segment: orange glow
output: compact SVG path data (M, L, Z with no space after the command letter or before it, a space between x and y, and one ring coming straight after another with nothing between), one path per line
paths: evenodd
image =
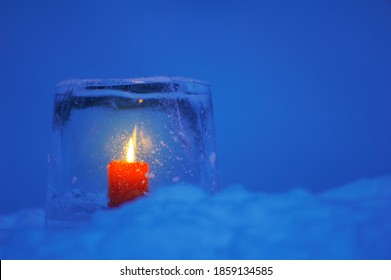
M148 192L148 178L146 174L149 168L148 164L144 162L136 162L137 144L137 126L136 126L125 148L126 156L126 160L115 160L109 163L108 168L108 196L109 198L108 207L116 207L124 203L137 198Z

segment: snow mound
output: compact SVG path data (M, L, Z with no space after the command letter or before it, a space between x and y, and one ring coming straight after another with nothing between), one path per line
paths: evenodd
M177 185L159 189L149 196L114 210L99 211L91 220L81 227L64 230L45 229L43 223L44 210L40 209L24 210L14 214L0 217L0 259L7 259L391 259L391 221L388 216L391 211L391 176L376 179L360 181L319 194L313 194L301 189L279 194L253 193L240 186L231 186L217 195L209 196L197 187Z

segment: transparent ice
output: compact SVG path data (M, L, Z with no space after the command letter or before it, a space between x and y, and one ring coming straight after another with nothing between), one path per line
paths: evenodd
M80 221L86 220L98 209L107 208L107 164L114 160L125 160L126 144L134 131L136 131L136 161L143 161L149 164L149 172L150 190L175 183L200 186L209 192L215 192L218 186L212 105L209 85L202 82L181 78L154 77L150 78L118 80L77 80L64 82L58 85L54 107L52 151L49 156L50 174L47 199L47 217L48 225L53 226Z

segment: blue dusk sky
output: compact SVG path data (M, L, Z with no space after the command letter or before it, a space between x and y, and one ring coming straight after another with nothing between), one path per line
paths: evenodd
M181 76L202 80L212 84L212 90L219 165L222 189L238 182L250 191L279 193L300 186L311 192L320 192L357 180L391 174L391 0L362 1L305 1L155 1L149 0L71 1L67 0L51 1L0 0L0 213L8 213L23 208L44 206L48 168L47 157L49 150L55 85L60 81L73 78L121 78L166 75Z

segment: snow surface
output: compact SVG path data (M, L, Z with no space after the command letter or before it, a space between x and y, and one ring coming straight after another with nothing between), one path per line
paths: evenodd
M0 216L0 259L391 259L391 249L391 176L368 180L363 180L319 194L312 194L302 189L278 194L253 193L240 186L232 186L211 197L196 187L179 185L162 188L144 198L117 209L97 212L91 221L80 227L66 230L44 229L44 209L28 209L9 215Z

